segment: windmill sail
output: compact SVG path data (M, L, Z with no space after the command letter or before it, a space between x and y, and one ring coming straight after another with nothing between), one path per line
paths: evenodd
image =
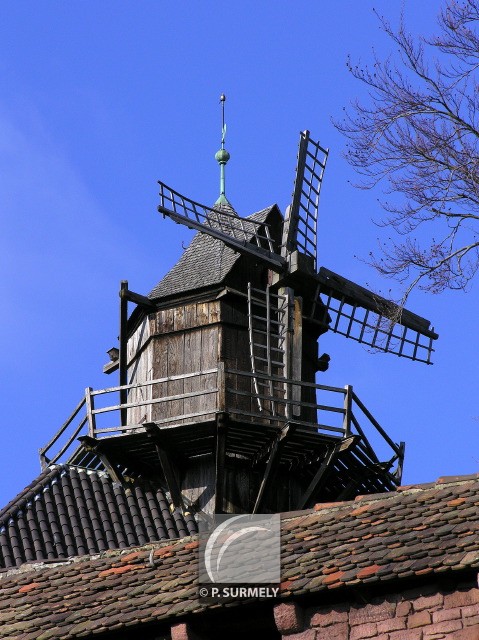
M324 324L330 319L329 329L340 334L376 349L414 360L430 364L433 350L433 341L438 338L429 321L321 266L316 278L317 287L310 315L311 320ZM316 302L321 294L325 308L320 311L321 318L317 317L319 308Z
M221 240L228 246L242 253L248 253L262 259L272 268L278 271L284 267L286 261L275 250L274 243L267 224L241 218L229 208L221 205L212 208L198 203L180 194L159 181L160 191L160 203L158 211L178 223L183 224L190 228L210 235Z
M300 139L292 203L287 212L283 232L283 257L289 252L296 250L313 258L315 267L317 262L317 223L320 191L329 151L310 139L308 130L300 133Z

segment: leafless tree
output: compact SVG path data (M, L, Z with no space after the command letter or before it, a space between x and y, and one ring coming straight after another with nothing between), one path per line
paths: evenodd
M479 0L447 1L439 16L439 34L430 38L412 36L406 29L403 16L397 30L385 19L378 16L383 29L396 46L398 53L382 61L376 54L369 68L347 62L350 72L368 87L369 99L366 104L357 100L346 113L344 120L334 124L348 139L346 158L362 176L361 188L370 188L381 182L392 198L382 204L388 215L378 224L391 225L400 235L381 244L380 255L370 253L371 262L382 274L399 279L405 287L405 299L415 285L435 293L448 289L464 289L477 272L479 262Z

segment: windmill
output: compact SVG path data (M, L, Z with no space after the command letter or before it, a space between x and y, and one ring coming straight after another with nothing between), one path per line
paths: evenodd
M266 371L270 374L275 366L285 378L293 378L301 366L301 346L291 338L290 323L294 321L298 329L303 320L317 325L321 333L330 330L372 348L431 365L433 342L438 337L427 320L367 289L318 264L317 252L318 240L318 212L320 192L329 151L310 138L310 131L302 131L300 137L294 185L291 204L287 207L279 243L266 224L240 218L236 214L202 205L176 192L161 182L159 212L176 222L216 238L236 251L253 256L272 272L271 283L262 291L249 287L248 292L251 362L253 372ZM297 315L294 319L287 316L292 308ZM324 367L327 357L317 364Z
M225 147L224 100L221 96L223 119L221 146L215 157L220 167L220 194L213 206L202 205L160 182L159 213L198 232L179 260L147 296L132 292L123 280L120 292L120 342L104 372L119 370L120 386L96 391L88 388L84 399L58 433L40 452L43 466L59 461L87 424L88 435L80 437L80 446L67 461L85 467L106 470L116 483L140 476L166 489L174 507L192 510L199 514L277 512L308 507L319 500L325 502L351 498L355 495L395 490L401 479L405 443L395 444L350 386L339 388L317 383L317 371L327 371L329 356L318 352L320 338L328 329L372 348L430 365L436 334L428 321L320 265L317 258L318 205L329 150L311 139L308 131L301 132L291 203L283 216L276 204L247 217L239 217L225 195L225 168L230 156ZM58 454L51 456L51 449L78 418L79 424ZM110 406L99 406L102 399L118 392L120 401ZM119 413L120 424L105 424L102 420ZM128 318L128 302L137 306ZM387 449L377 454L377 442Z

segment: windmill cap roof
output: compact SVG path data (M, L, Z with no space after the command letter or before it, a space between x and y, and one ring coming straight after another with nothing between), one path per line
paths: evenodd
M163 298L221 284L241 257L241 254L226 246L221 240L204 233L197 233L176 264L151 291L148 296L151 299ZM229 202L222 202L215 205L208 214L209 219L218 222L218 226L221 227L221 213L227 214L229 225L233 216L238 219L238 223L244 225L243 219L262 223L266 222L273 210L278 210L275 204L266 208L244 219L240 218Z

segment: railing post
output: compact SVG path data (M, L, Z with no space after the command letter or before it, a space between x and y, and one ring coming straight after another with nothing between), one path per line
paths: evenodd
M352 401L353 389L352 385L345 385L344 408L343 428L344 432L344 437L349 437L351 434L351 421Z
M406 443L404 441L400 441L398 449L398 462L396 472L396 478L399 486L400 482L401 484L403 469Z
M91 438L95 438L96 426L96 418L94 412L94 398L92 394L93 389L91 387L87 387L85 391L85 397L87 414L88 424L88 434Z
M47 458L43 449L39 449L39 453L41 468L43 472L47 467L48 465Z

